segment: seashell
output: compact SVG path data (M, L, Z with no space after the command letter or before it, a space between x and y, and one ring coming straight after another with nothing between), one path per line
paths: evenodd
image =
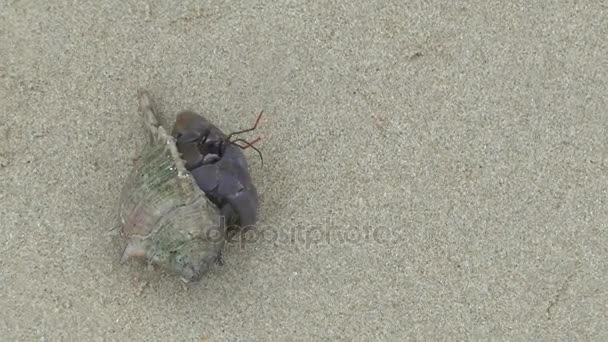
M120 262L124 263L133 258L143 260L178 275L186 282L198 281L201 276L207 273L212 265L221 261L221 252L225 244L226 227L216 205L209 200L186 168L174 138L161 125L149 93L144 90L138 90L139 110L148 134L148 142L144 147L121 193L119 206L120 228L120 235L126 242Z

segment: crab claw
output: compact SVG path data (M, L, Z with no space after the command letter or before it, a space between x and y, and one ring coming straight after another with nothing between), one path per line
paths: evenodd
M199 187L204 191L208 198L217 205L221 213L225 217L228 230L227 235L230 237L238 230L251 228L257 221L257 210L259 202L257 190L253 184L250 176L247 170L248 166L243 152L237 147L231 144L227 145L224 153L220 159L214 163L208 164L204 164L190 171Z
M206 119L200 115L190 111L183 111L178 114L172 133L176 140L178 149L186 163L186 167L191 173L198 185L212 202L219 208L227 226L227 235L229 239L236 232L249 228L255 224L257 219L258 197L257 191L248 172L248 164L245 156L240 147L230 143L225 143L226 135Z
M176 140L176 144L185 162L186 169L191 169L195 167L200 166L203 162L204 157L203 152L199 150L200 144L203 140L218 140L222 138L223 134L205 118L191 111L183 111L178 114L172 131L172 135Z

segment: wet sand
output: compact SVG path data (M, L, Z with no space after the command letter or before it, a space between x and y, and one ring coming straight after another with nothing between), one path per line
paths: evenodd
M602 1L510 4L502 1L472 1L458 5L445 2L357 1L337 5L291 1L201 2L97 1L5 1L0 4L0 283L0 335L5 341L113 340L246 341L293 340L604 340L608 338L608 219L607 104L608 8ZM250 126L260 110L266 111L259 129L245 138L262 137L263 168L254 152L247 151L253 177L261 195L260 218L256 233L225 249L225 266L216 268L196 286L185 286L178 278L138 263L119 264L120 247L114 234L118 194L145 137L137 111L136 91L141 87L150 90L168 124L185 107L201 112L229 132Z

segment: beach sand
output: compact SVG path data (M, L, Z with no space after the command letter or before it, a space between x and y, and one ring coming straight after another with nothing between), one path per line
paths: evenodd
M445 1L355 1L332 4L323 2L273 1L14 1L0 2L0 335L4 341L117 340L233 341L306 340L608 340L608 170L607 151L608 9L604 1L573 2ZM176 277L136 262L120 265L120 244L115 234L118 196L126 177L146 138L137 111L137 88L149 89L169 125L180 109L198 110L227 132L252 126L258 111L265 110L260 128L244 138L262 137L263 168L255 152L247 149L251 172L261 196L258 229L225 249L225 266L213 269L198 285L186 286Z

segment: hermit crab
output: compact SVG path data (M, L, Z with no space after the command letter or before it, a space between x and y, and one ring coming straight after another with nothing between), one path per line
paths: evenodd
M126 242L121 259L123 263L132 258L142 259L178 275L186 282L196 281L210 269L213 264L222 262L222 251L228 238L254 224L257 218L258 195L248 171L248 165L241 149L253 146L249 142L242 146L223 133L205 118L191 111L183 111L179 113L170 135L161 124L153 102L147 90L138 90L139 110L148 134L148 141L136 163L121 194L119 203L120 233Z
M251 128L231 133L227 135L202 116L191 111L182 111L177 116L172 133L176 140L177 147L185 161L185 167L192 175L201 189L205 192L208 197L220 210L222 217L226 219L228 240L238 232L250 229L257 221L258 194L248 170L248 163L241 149L251 147L261 154L253 145L259 138L250 143L242 139L231 140L233 136L256 129L261 117L262 112L258 115L255 125ZM242 141L245 145L235 144Z

